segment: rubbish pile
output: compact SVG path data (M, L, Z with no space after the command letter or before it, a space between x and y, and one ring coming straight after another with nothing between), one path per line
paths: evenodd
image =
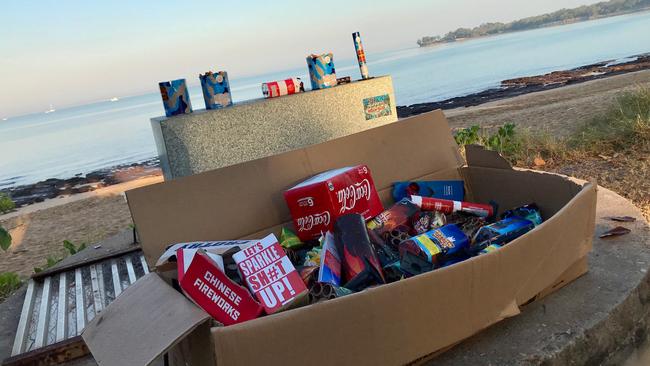
M156 268L175 265L178 272L178 284L185 294L214 318L226 326L289 309L342 297L372 287L401 280L455 264L470 258L495 251L541 224L543 220L538 207L533 203L510 209L497 216L498 204L466 202L463 180L395 182L392 194L395 203L385 211L367 165L361 165L323 172L283 192L293 220L293 228L283 227L279 239L272 233L260 240L241 240L183 243L170 246L157 262Z

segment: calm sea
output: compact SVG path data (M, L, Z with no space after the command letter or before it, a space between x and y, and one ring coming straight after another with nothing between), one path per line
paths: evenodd
M467 94L498 86L501 80L571 68L604 60L617 59L650 51L650 13L646 12L562 26L503 35L425 48L411 48L367 55L370 73L374 75L392 74L398 106L433 101ZM107 167L146 160L156 156L149 118L164 114L159 93L120 98L117 102L106 101L43 113L14 117L0 123L0 188L31 183L53 177L65 178ZM261 97L260 83L299 75L309 85L305 67L297 69L244 78L230 78L234 102ZM336 60L338 76L352 75L355 80L360 77L354 60ZM196 110L202 108L203 100L199 87L190 87L191 99Z

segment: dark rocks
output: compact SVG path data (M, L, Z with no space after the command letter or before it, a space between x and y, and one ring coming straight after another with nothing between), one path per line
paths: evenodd
M141 163L131 163L87 173L85 176L81 174L77 174L73 177L65 179L52 178L32 184L4 189L0 191L8 194L14 202L17 208L35 203L42 202L47 199L92 191L98 188L123 182L143 176L150 175L159 174L159 160L155 158Z
M408 106L397 106L397 112L399 119L438 109L450 109L475 106L492 101L513 97L525 94L557 88L562 86L575 84L583 82L640 70L650 69L650 54L638 55L633 61L614 64L610 62L604 62L583 66L575 69L564 71L558 71L543 75L504 80L499 88L495 88L464 96L456 97L441 101L416 104Z

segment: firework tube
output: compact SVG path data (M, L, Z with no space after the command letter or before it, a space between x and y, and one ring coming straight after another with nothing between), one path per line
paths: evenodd
M279 81L267 82L262 84L262 91L265 98L270 98L293 94L301 92L304 92L304 85L300 78L292 78Z
M352 33L352 35L355 48L356 52L361 75L363 79L369 79L369 74L366 62L365 52L362 43L359 32Z
M417 196L413 195L410 199L414 204L418 206L424 211L436 211L448 214L456 212L463 212L482 217L492 217L494 214L494 209L491 205L449 200L427 197Z

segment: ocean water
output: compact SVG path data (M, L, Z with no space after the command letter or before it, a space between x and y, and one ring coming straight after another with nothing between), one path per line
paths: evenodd
M379 53L367 52L368 65L371 75L392 75L398 106L439 100L464 95L498 86L501 80L572 68L605 60L614 59L650 52L650 12L641 13L459 42L424 48L415 47ZM122 97L117 101L105 101L43 113L14 117L0 121L0 189L35 182L49 178L65 178L103 168L150 159L157 156L149 119L164 114L160 97L157 92L138 96ZM309 84L306 67L244 78L230 78L232 93L235 102L262 97L260 83L295 76L301 77L308 88ZM338 77L351 75L353 79L361 78L355 60L338 60L334 55ZM195 110L203 108L203 100L199 86L190 86L190 98Z

